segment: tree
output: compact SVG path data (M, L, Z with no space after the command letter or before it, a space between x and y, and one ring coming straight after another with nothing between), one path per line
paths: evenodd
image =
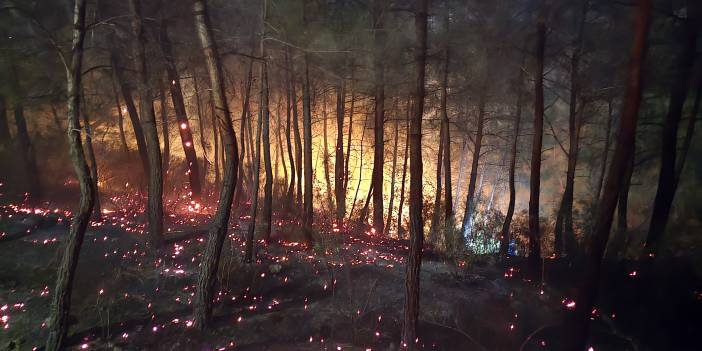
M175 62L176 62L168 32L167 21L163 20L160 24L159 39L160 49L164 59L169 90L178 126L179 133L185 156L185 159L188 165L188 177L191 193L192 191L191 200L197 203L201 203L202 187L200 181L200 168L197 159L197 155L194 146L194 141L185 106L180 79Z
M385 109L384 105L385 95L385 89L384 82L385 78L384 55L386 36L384 25L385 7L386 2L381 0L375 0L373 4L373 15L374 46L373 55L374 93L374 155L373 174L372 181L374 190L373 193L373 226L378 234L382 235L384 233L383 212L383 191L384 157L384 127Z
M546 11L543 3L537 21L537 34L535 54L536 62L534 73L534 85L535 93L533 131L534 135L532 141L530 180L529 217L528 228L529 226L529 248L528 263L529 275L534 279L540 275L541 271L541 249L539 219L540 171L541 173L541 156L543 140L544 100L544 88L543 84L546 31L545 15Z
M90 175L90 170L84 155L81 137L80 112L80 100L83 54L83 46L85 34L85 22L86 0L76 0L73 9L71 57L70 67L66 67L67 82L68 132L68 139L71 159L80 187L80 201L79 208L72 219L58 271L50 312L48 327L48 335L46 346L46 351L56 351L62 349L67 335L69 323L69 314L71 305L72 285L83 240L93 210L94 194L94 184Z
M217 211L208 234L206 246L198 277L194 302L194 325L201 330L205 328L210 317L212 308L212 301L222 247L228 230L232 203L237 179L238 157L236 138L230 117L230 113L226 97L222 71L217 45L213 38L212 28L205 0L195 0L193 6L196 29L205 59L214 101L218 125L223 142L222 146L225 153L225 159L224 172Z
M155 248L159 248L161 244L163 228L163 182L160 146L153 105L151 90L149 85L145 51L146 38L144 32L141 14L141 8L140 0L130 0L129 4L132 18L132 31L135 38L132 48L137 79L137 89L139 94L141 123L145 138L149 165L148 172L148 204L147 208L148 218L148 232L151 238L151 243Z
M642 91L642 71L647 45L648 30L651 12L651 0L638 0L634 29L634 40L629 62L626 93L624 103L615 150L609 169L602 198L599 204L595 218L595 225L588 243L584 269L584 278L577 294L575 311L567 317L565 327L566 336L563 350L585 350L589 328L589 323L598 288L603 254L606 246L619 194L619 189L623 181L627 166L632 156Z
M336 203L336 220L338 228L342 225L346 210L345 164L344 157L343 132L345 109L345 88L344 81L341 79L336 88L336 111L337 133L335 152L335 178L334 182Z
M416 347L415 341L417 337L417 323L419 312L420 275L423 245L424 240L422 210L423 199L422 192L422 173L423 169L421 144L422 140L422 119L424 107L425 87L425 71L427 44L427 32L428 0L417 0L415 14L415 35L416 45L414 54L416 75L415 89L414 94L415 107L410 129L410 197L409 201L410 211L410 243L406 268L404 314L402 329L402 345L413 351Z

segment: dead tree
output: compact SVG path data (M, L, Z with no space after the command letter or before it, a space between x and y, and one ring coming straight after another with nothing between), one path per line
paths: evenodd
M408 258L406 268L404 315L402 329L402 345L410 350L416 349L415 341L417 337L417 323L419 312L420 275L423 245L424 240L422 210L423 199L422 192L422 175L423 171L421 146L422 120L424 106L425 88L425 70L427 46L427 32L428 0L417 0L415 18L416 47L414 52L415 64L415 91L414 95L415 107L410 129L410 197L409 201L410 211L410 238Z
M624 100L624 105L615 150L609 169L602 198L597 209L593 231L589 239L584 269L584 279L577 294L575 311L567 317L565 325L565 344L562 350L585 350L592 311L598 288L603 254L607 243L621 184L628 164L632 156L642 90L642 71L646 48L651 11L651 0L638 0L633 47L630 57L629 63L626 94Z
M222 247L228 230L234 191L236 186L238 163L238 153L235 134L230 117L230 113L226 97L222 71L217 45L213 38L212 29L205 0L195 0L193 6L196 29L202 48L210 81L218 124L222 138L225 155L224 175L216 214L209 232L197 282L194 303L194 322L196 327L201 330L205 328L211 314L212 306L212 301Z
M62 349L67 336L71 303L72 285L84 236L93 210L94 192L94 184L90 175L90 170L84 155L81 137L80 112L80 100L83 54L83 46L85 34L85 16L86 0L76 0L74 4L71 54L70 67L66 67L67 80L68 138L71 159L80 187L80 200L79 209L74 214L66 240L61 261L58 268L56 283L49 313L48 336L45 349L49 351L56 351Z

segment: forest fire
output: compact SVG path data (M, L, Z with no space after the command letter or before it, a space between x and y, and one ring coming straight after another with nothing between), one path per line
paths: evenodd
M702 99L702 5L699 1L513 0L476 1L430 0L206 0L174 1L0 0L0 165L0 349L17 350L497 350L607 351L612 350L698 350L702 316L700 138L694 134Z

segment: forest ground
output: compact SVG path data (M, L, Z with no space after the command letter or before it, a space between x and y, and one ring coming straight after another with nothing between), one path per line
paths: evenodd
M279 218L273 227L275 244L259 248L255 264L243 264L242 228L236 224L225 245L220 266L217 298L211 330L201 335L189 322L198 262L204 247L204 229L209 217L196 214L169 215L167 242L157 255L147 246L143 231L143 217L127 202L92 225L85 238L74 285L70 342L72 349L133 350L145 349L176 350L234 349L247 350L397 350L404 296L404 260L408 242L382 238L360 228L319 234L316 244L305 243L296 223ZM422 269L419 343L427 350L550 350L558 341L562 319L572 309L573 277L578 268L566 263L546 260L543 283L526 281L521 273L522 260L516 257L500 263L491 256L445 259L427 246ZM25 208L12 205L0 206L0 316L0 349L41 349L46 333L45 325L58 262L60 238L67 233L68 211ZM593 350L644 350L666 345L678 350L695 349L691 342L702 325L702 290L695 290L685 270L677 267L664 283L664 300L655 303L649 315L656 315L655 333L642 333L634 322L640 315L632 293L640 288L630 267L623 263L607 272L605 299L593 314ZM238 216L240 222L244 228L248 225L247 216Z

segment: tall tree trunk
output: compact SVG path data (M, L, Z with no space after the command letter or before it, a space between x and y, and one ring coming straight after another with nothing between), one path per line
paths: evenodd
M524 71L520 67L520 74L517 82L518 86L516 109L513 136L510 154L509 173L509 178L508 182L509 186L509 201L507 210L501 232L500 255L505 258L508 254L510 238L510 227L514 212L516 200L515 175L515 171L517 156L517 147L519 139L522 109Z
M345 168L344 155L343 132L345 109L345 86L343 80L341 80L336 88L336 116L337 134L335 150L335 178L334 182L336 203L336 218L337 228L342 226L346 210L346 205Z
M212 301L222 247L228 230L234 192L237 180L238 154L236 138L232 124L226 96L221 64L216 43L214 39L205 0L195 0L193 6L196 30L201 44L205 59L217 115L218 126L222 137L226 163L224 167L224 175L216 214L209 232L197 282L194 303L194 322L197 329L204 329L211 314L212 306Z
M466 202L465 211L462 222L461 232L462 238L468 238L472 231L472 220L476 202L475 197L477 178L479 167L480 156L484 131L485 109L486 92L487 84L485 81L479 99L477 129L474 143L470 177Z
M359 192L362 179L363 169L363 143L365 135L365 120L364 122L364 128L362 128L362 134L361 139L359 145L359 163L358 172L359 172L357 185L349 214L349 219L353 219L353 215L356 204L358 197Z
M243 189L242 185L246 174L244 170L244 159L246 155L247 145L245 136L246 134L247 127L251 122L247 123L250 107L250 95L253 78L253 59L250 59L244 91L243 105L242 109L240 129L241 137L241 145L240 147L241 151L238 162L238 172L239 176L237 180L234 202L238 204L241 200L241 194L243 193ZM253 150L249 150L249 153L253 153ZM253 47L252 52L253 54Z
M312 179L313 175L312 160L312 142L311 119L310 83L309 76L309 60L308 53L305 51L304 56L303 98L303 121L304 143L304 209L303 222L306 227L311 228L313 221L313 198Z
M133 99L131 90L128 86L124 76L124 69L121 65L121 62L116 48L111 48L110 53L110 59L116 82L120 89L123 96L136 141L139 155L143 170L145 176L149 174L149 159L147 153L146 141L143 129L140 120L139 114Z
M399 118L396 118L395 123L394 130L395 128L394 137L393 156L391 176L391 183L389 197L388 213L386 221L385 230L390 231L392 223L392 215L394 204L396 176L397 162L398 149L399 131Z
M449 30L450 23L449 12L449 8L447 7L444 20L446 40L444 50L445 52L442 82L441 107L442 121L441 126L443 130L444 137L441 142L444 144L443 155L445 184L444 213L444 218L447 229L453 229L454 223L454 211L453 206L452 183L451 158L451 137L449 119L447 107L448 91L448 81L450 58L450 48L448 39L450 31Z
M191 193L191 200L198 204L202 202L202 188L200 178L200 167L197 160L197 155L195 150L193 137L185 106L180 79L177 69L174 56L165 21L161 21L159 42L164 59L171 97L173 105L181 141L188 166L187 172Z
M632 155L625 170L618 198L617 209L617 221L614 236L608 243L606 254L607 258L615 259L619 257L626 249L628 241L627 233L628 229L628 200L635 155L635 149L631 150Z
M529 237L528 274L533 279L538 278L541 272L541 251L539 217L539 208L541 157L543 138L544 100L544 89L543 85L544 65L546 34L546 14L545 4L542 4L538 18L536 48L535 54L536 58L536 66L534 72L534 85L535 93L533 131L534 135L532 140L531 161L530 180L529 217L528 223Z
M139 93L141 122L145 137L149 167L148 176L148 232L153 246L158 249L161 244L163 228L163 204L162 200L163 188L160 147L153 106L151 90L149 86L145 50L146 38L144 33L139 0L130 0L129 4L132 17L132 30L135 37L133 44L133 53L137 79L137 88Z
M297 179L296 200L297 208L302 208L303 204L303 148L301 135L299 126L297 94L297 88L294 64L291 59L289 63L289 68L291 80L291 91L292 113L292 119L295 147L296 171ZM289 51L289 48L285 49Z
M442 182L443 149L444 143L444 135L443 122L441 122L440 127L437 158L436 169L436 186L431 228L430 227L429 241L432 243L437 243L439 229L440 227L441 214Z
M62 349L68 333L70 306L71 308L72 285L83 240L93 210L94 192L94 184L90 176L90 171L83 152L80 121L80 100L83 48L85 32L85 0L76 0L74 4L73 23L73 34L70 67L67 67L67 76L68 138L71 159L80 187L80 200L79 209L74 213L64 247L62 259L58 268L56 283L53 294L48 326L48 336L45 349L49 351L56 351Z
M90 173L91 179L93 183L94 192L93 217L98 221L101 217L101 208L99 196L98 177L98 167L92 141L92 128L91 130L89 115L83 86L81 86L81 92L82 108L83 124L85 131L85 144L84 148L87 159L89 163Z
M255 233L257 224L258 202L260 183L260 170L261 148L261 139L263 122L264 116L263 107L259 111L256 133L256 139L254 153L254 160L252 165L253 171L253 176L251 190L250 224L247 230L245 241L245 263L253 263L253 257ZM260 95L261 99L261 103L263 103L263 88Z
M159 79L159 90L160 112L163 142L162 170L164 178L164 184L165 184L169 168L170 160L170 146L168 114L168 105L167 101L166 92L163 81Z
M373 226L378 234L383 235L384 231L383 215L383 189L384 167L384 121L385 109L384 104L385 96L384 77L385 73L384 60L384 53L386 37L384 26L385 1L381 0L375 0L373 10L374 49L373 58L374 90L374 98L375 102L374 113L374 158L372 183L374 184L373 199Z
M680 151L680 156L677 160L675 174L675 189L679 184L681 175L684 169L685 162L691 145L694 134L696 122L699 114L702 95L702 64L698 68L697 77L695 80L697 87L692 109L689 117L685 135Z
M646 47L651 10L651 0L639 0L635 23L635 31L633 48L630 58L626 93L616 146L606 181L602 199L598 207L593 232L589 239L588 252L585 259L584 274L584 280L577 294L575 311L569 315L565 322L565 338L566 342L564 350L585 350L589 328L590 319L598 288L603 254L608 238L619 193L627 166L632 156L642 89L642 70Z
M199 129L200 143L202 149L203 161L201 180L203 185L204 191L207 195L208 175L208 167L211 163L208 156L207 152L208 146L205 130L205 124L202 117L203 113L201 103L201 99L199 90L199 86L197 80L197 75L193 75L193 81L194 95Z
M284 52L285 66L286 68L285 73L286 95L286 124L285 133L288 157L290 164L290 181L286 195L286 209L291 209L294 203L296 180L296 166L291 135L291 119L292 109L296 107L296 103L292 98L292 76L289 53L289 49L287 46Z
M579 64L583 49L583 38L586 18L589 6L589 0L581 0L582 4L582 12L579 19L576 38L573 42L573 51L570 62L570 88L569 111L569 122L568 126L569 134L569 149L567 155L567 163L566 184L562 199L558 213L554 232L555 240L554 249L557 257L569 254L575 254L576 246L576 241L574 237L573 218L572 214L573 210L575 173L579 148L579 139L581 120L577 115L581 114L586 104L578 101L580 93L579 70ZM580 111L578 111L578 105L580 105Z
M264 61L262 68L262 75L261 79L262 87L262 93L261 106L263 118L263 124L262 137L264 146L263 151L265 173L264 196L264 201L262 222L264 229L263 237L266 243L270 241L272 222L272 197L273 175L271 160L270 122L269 101L269 93L268 70L267 63ZM265 51L263 47L263 39L262 41L262 57L265 57ZM266 11L264 6L264 20ZM265 7L266 1L263 2Z
M402 175L401 187L397 218L398 224L398 237L402 239L405 235L405 231L402 222L404 204L405 196L406 180L408 159L409 152L410 138L410 126L412 111L412 103L411 96L409 96L407 101L406 108L406 122L407 126L404 153L404 157Z
M682 42L673 70L673 74L669 106L667 115L663 123L661 139L661 161L656 196L654 201L650 224L644 251L641 258L647 260L653 259L660 250L660 245L670 214L677 187L676 178L677 146L679 124L685 103L697 54L697 45L702 17L702 5L698 1L688 0L687 5L688 14L681 27L678 36Z
M425 71L427 44L427 32L428 0L418 0L415 15L416 48L414 52L415 58L416 79L414 100L416 104L410 128L410 197L409 201L410 211L410 239L408 257L406 269L404 315L402 329L402 344L411 351L416 349L415 341L417 337L417 322L419 314L420 275L423 245L424 240L422 210L423 201L422 188L422 176L423 172L421 143L422 119L424 107L425 87Z
M328 147L328 128L327 99L327 95L328 94L324 93L322 98L323 102L322 116L323 120L323 161L324 173L326 188L327 207L329 211L334 211L334 206L332 196L332 190L330 176L330 164L329 166L330 157Z
M344 164L344 192L347 193L348 191L348 183L350 175L349 169L350 163L351 145L351 141L353 130L353 115L355 111L355 69L353 65L353 61L352 59L351 64L350 90L351 90L350 94L351 102L349 112L349 125L347 137L346 153L345 157L346 157Z
M211 113L211 122L213 127L214 151L214 158L215 180L214 189L216 190L219 185L221 180L220 173L220 166L219 162L220 158L219 151L219 139L218 129L216 126L216 114L214 105L214 101L210 93L210 104L209 102Z
M117 81L115 77L113 72L113 78L111 83L115 100L115 104L117 109L118 115L118 125L119 131L120 141L124 154L128 156L130 152L127 142L126 137L124 126L124 117L121 106L120 101L117 85Z
M606 172L606 167L608 159L611 140L611 130L613 119L613 98L608 98L608 110L607 125L605 131L605 143L604 147L602 151L600 170L596 187L596 193L594 201L599 201L604 180Z

